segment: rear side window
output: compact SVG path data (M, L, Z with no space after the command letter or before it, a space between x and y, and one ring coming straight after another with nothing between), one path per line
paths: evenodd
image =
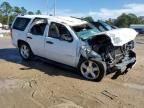
M14 21L13 29L20 30L20 31L24 31L29 23L31 19L27 18L17 18L15 22Z

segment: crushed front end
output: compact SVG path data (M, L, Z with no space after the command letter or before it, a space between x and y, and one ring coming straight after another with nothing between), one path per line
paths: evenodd
M114 45L112 42L112 38L109 36L105 34L99 34L101 35L94 36L94 37L87 40L88 46L86 47L83 46L81 52L84 57L88 59L94 59L100 62L104 62L106 65L106 70L107 72L112 71L118 71L123 72L130 68L134 67L133 66L136 62L136 53L134 51L135 43L136 42L132 39L124 44L123 45L119 45L116 43L118 45ZM113 41L118 41L118 39L116 40ZM118 38L120 39L122 38Z

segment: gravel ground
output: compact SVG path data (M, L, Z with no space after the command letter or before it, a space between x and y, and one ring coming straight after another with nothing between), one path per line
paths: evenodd
M114 74L107 75L101 83L94 82L88 81L84 79L75 71L62 68L61 67L52 65L38 59L34 60L30 62L26 62L22 61L19 55L17 50L11 45L11 41L8 37L4 38L0 38L0 108L144 108L144 76L143 72L144 68L144 56L143 58L144 50L144 37L140 36L142 37L137 37L137 44L136 48L137 56L137 62L136 66L125 75L121 75L114 78Z

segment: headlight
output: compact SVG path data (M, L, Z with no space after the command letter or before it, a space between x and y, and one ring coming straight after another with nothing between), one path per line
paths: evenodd
M115 43L121 43L123 41L118 37L114 37L113 39Z
M81 54L86 58L88 57L86 56L90 53L91 53L92 50L91 47L87 46L82 46L81 49Z
M110 35L112 38L114 43L120 44L122 41L120 38L115 36L115 34L110 34Z
M82 46L81 49L87 53L90 53L92 51L91 47L87 46Z
M82 56L88 59L89 58L97 58L97 60L102 60L101 56L97 53L92 50L91 47L87 46L82 46L81 48L81 52Z

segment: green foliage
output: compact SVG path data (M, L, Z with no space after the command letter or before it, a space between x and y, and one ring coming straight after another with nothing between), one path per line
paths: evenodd
M87 16L89 17L81 18L89 22L94 22L94 20L91 16Z
M23 15L27 14L32 15L34 14L41 15L41 11L39 10L38 9L35 13L31 11L27 11L24 7L20 7L16 6L12 7L8 2L4 1L1 5L0 3L0 23L5 24L11 24L14 18L18 15ZM124 14L120 15L117 19L108 19L106 22L112 25L114 25L120 27L128 27L132 24L144 24L144 16L137 17L136 15L131 13L129 14L122 13ZM87 16L89 17L81 18L89 22L94 22L94 20L91 16Z
M126 14L124 13L121 15L116 19L107 20L106 22L111 23L109 24L116 25L118 27L128 27L132 24L144 24L144 17L138 17L134 14L130 13L131 14Z
M110 18L107 20L106 19L106 23L109 23L107 24L113 25L113 24L115 20Z
M22 15L26 15L27 14L27 10L23 7L21 7L21 13Z
M3 24L7 24L8 18L7 16L3 16L1 20L2 25Z
M33 15L34 14L31 10L30 12L29 10L28 15Z
M144 24L144 16L140 16L139 18L139 22L140 24Z
M42 14L40 10L37 10L35 14L37 15L41 15Z
M110 19L106 20L106 24L107 22L108 24L116 26L121 28L126 27L128 27L132 24L144 24L144 16L137 17L136 15L131 13L130 14L126 14L124 13L118 17L116 18L118 19L114 19L108 18ZM89 22L93 22L94 21L92 17L88 16L89 17L81 18Z
M27 11L24 7L20 7L16 6L12 7L9 3L9 2L4 1L1 5L0 3L0 23L5 24L11 24L14 19L17 15L24 15L28 14L31 15L36 14L41 15L41 11L39 10L35 11L37 12L35 13L31 11Z
M21 8L16 6L14 7L13 8L14 15L20 15L21 13Z
M12 11L12 7L8 2L4 2L0 5L0 9L1 11L3 16L8 16Z
M125 14L121 14L123 15L119 16L115 22L115 25L119 27L128 27L129 25L130 20L129 22L129 16Z

